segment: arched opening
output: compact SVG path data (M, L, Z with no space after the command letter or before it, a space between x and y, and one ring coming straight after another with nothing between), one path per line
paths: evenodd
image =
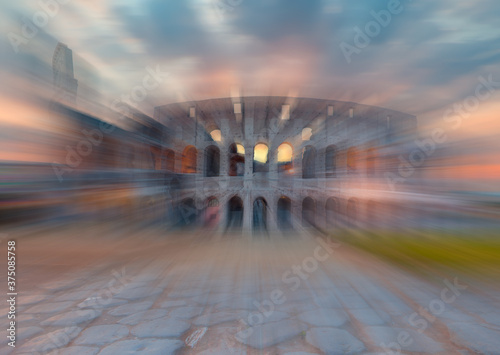
M291 200L287 197L286 196L282 196L278 201L277 210L277 220L279 228L284 230L289 229L292 227L291 218Z
M164 170L170 172L174 172L175 164L175 154L173 150L167 149L164 153L162 159L162 170Z
M234 196L229 200L228 205L227 228L238 229L242 227L243 219L243 203L240 197Z
M367 168L367 176L370 177L375 177L376 175L377 163L376 159L377 159L376 149L374 148L369 148L367 152L367 162L366 160Z
M338 201L334 198L329 198L326 203L325 207L326 215L326 224L327 228L333 228L337 226L338 224L338 220L339 206Z
M277 154L278 166L278 173L282 173L291 174L293 173L293 149L291 145L287 143L282 143L278 148Z
M314 147L310 146L306 146L303 151L302 160L302 177L305 179L310 178L314 178L315 176L315 165L316 151Z
M315 203L313 199L309 197L307 197L303 200L302 205L302 222L303 226L307 227L314 226L315 224L315 211L316 213Z
M347 154L347 166L348 172L354 172L357 170L358 160L358 153L356 149L357 148L352 147L348 149Z
M205 227L211 228L215 228L217 226L219 219L219 202L217 198L215 197L209 197L206 201L205 218L204 223Z
M189 146L184 149L182 157L182 168L181 172L187 174L196 173L197 171L197 152L196 148L192 146Z
M253 168L253 172L268 172L268 150L269 150L267 145L263 143L259 143L255 145L254 150Z
M234 143L229 147L229 169L228 176L244 176L245 164L245 150L243 145Z
M335 145L331 145L326 148L325 155L325 167L326 177L336 177L337 161L337 149Z
M305 141L309 141L311 139L312 133L312 129L308 127L307 127L302 130L302 140Z
M211 131L210 134L211 139L216 142L220 142L222 139L222 135L220 130L219 129L215 129Z
M260 197L256 199L255 200L253 204L253 227L254 231L266 231L267 229L267 203L265 199L261 197Z
M205 149L205 175L206 177L210 177L219 176L220 170L220 151L218 147L214 146L210 146Z
M347 221L350 226L355 226L357 222L357 201L352 198L348 200L347 205L346 211L347 217Z
M181 226L194 226L197 220L198 212L195 205L194 199L188 198L181 201L178 206L179 224Z

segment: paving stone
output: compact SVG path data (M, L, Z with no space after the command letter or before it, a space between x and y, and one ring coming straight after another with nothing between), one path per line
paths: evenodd
M196 353L198 355L221 355L225 354L230 355L246 355L246 350L237 348L237 349L233 348L223 347L221 345L221 347L213 349L209 349Z
M66 302L46 303L40 303L24 311L26 313L57 313L62 311L70 307L73 303L74 302L67 301Z
M277 322L268 323L261 325L256 325L241 331L236 334L236 338L239 342L257 349L261 349L278 344L284 341L286 341L296 336L307 329L307 326L303 323L293 320L285 320Z
M352 315L354 317L360 322L366 325L383 325L385 324L384 320L372 309L368 308L366 309L349 309L349 311Z
M235 296L231 294L202 294L204 295L197 296L190 298L190 302L191 301L195 302L201 305L213 305L224 302L227 302L234 298Z
M227 311L222 311L214 313L203 315L198 317L194 319L193 324L197 326L211 326L219 324L226 322L238 320L238 319L248 317L248 311L231 311L225 310Z
M151 310L143 311L139 312L131 315L119 320L118 323L122 324L131 325L136 325L143 321L152 320L163 317L167 314L168 311L164 309L149 309Z
M96 325L98 326L93 326L83 331L80 335L75 341L75 344L82 345L101 345L108 344L121 339L129 334L129 331L127 327L122 325Z
M247 310L255 310L255 306L254 303L257 299L254 297L249 297L243 296L245 297L240 297L232 299L227 302L222 302L216 305L216 308L220 309Z
M187 305L187 302L183 300L169 300L164 302L159 306L162 308L171 308L176 307L183 306Z
M127 300L112 298L96 296L91 296L82 302L77 305L80 308L91 308L102 309L110 307L122 305L128 303L128 301Z
M289 318L289 314L285 312L278 311L274 311L269 315L259 312L261 311L256 310L255 312L260 313L265 316L264 317L263 324L267 323L280 321L285 319ZM248 317L248 312L247 314L247 319Z
M41 287L47 290L54 292L65 290L73 287L78 285L78 281L76 279L72 279L70 280L58 280L42 285Z
M8 355L13 352L16 348L10 346L6 346L0 349L0 354L4 355ZM17 354L21 354L18 350ZM26 354L28 353L24 353L22 354Z
M33 314L21 313L20 315L16 315L16 318L20 324L24 324L36 321L38 320L36 316Z
M194 347L196 354L211 355L227 354L228 355L247 355L247 346L237 341L235 335L239 326L232 325L228 326L220 325L222 326L214 326L210 328L210 338L204 342L200 341L199 343L204 343L199 346L195 345Z
M292 314L296 314L308 311L317 309L317 306L310 302L300 302L302 303L294 302L288 302L288 299L284 304L280 305L276 305L276 309L280 311L286 312Z
M498 326L500 326L500 313L496 311L492 311L492 312L484 314L480 314L480 317L486 321L488 323Z
M60 326L70 326L79 324L88 321L92 320L100 316L101 312L97 310L93 309L82 309L80 310L72 311L54 316L42 322L41 321L41 325Z
M155 296L161 294L164 290L160 288L142 287L138 287L140 288L136 288L129 290L123 290L116 294L114 297L119 298L130 300L136 300L147 297Z
M311 299L313 295L311 291L312 290L308 290L296 289L298 290L293 290L286 292L284 296L285 296L287 301L296 302L306 301Z
M162 276L163 270L158 270L153 272L146 271L135 277L134 276L133 282L140 283L140 282L145 283L149 283L162 279L163 281Z
M355 309L359 308L364 309L369 308L369 306L363 298L356 293L348 294L343 294L340 292L338 292L337 295L341 302L344 307L351 309Z
M298 318L303 321L312 325L321 327L324 326L335 327L342 326L346 322L348 318L344 311L340 310L328 309L319 309L316 310L305 312L298 315Z
M76 338L83 328L73 326L71 327L66 327L37 337L30 340L23 345L19 348L20 353L26 352L30 353L39 352L48 352L52 350L66 346L69 342Z
M306 333L306 341L313 346L320 349L323 353L331 355L356 354L366 349L363 343L347 331L342 329L328 328L313 328Z
M121 287L120 292L127 292L134 289L141 288L151 288L150 281L142 280L143 281L135 279L134 280L129 282Z
M83 300L88 296L90 292L88 291L77 291L75 292L67 293L60 296L55 299L55 301L74 301Z
M163 318L144 322L132 328L131 333L136 336L141 338L152 337L179 337L186 331L190 328L190 324L182 320L177 319L173 318Z
M379 309L383 310L390 315L397 316L409 316L415 311L407 305L402 301L398 299L393 300L379 301L373 302L372 308Z
M374 344L383 347L383 343L387 345L394 342L398 342L398 338L407 339L402 341L409 343L408 345L404 344L401 344L403 352L414 351L412 352L433 353L444 351L441 345L426 335L418 332L412 329L407 329L394 327L376 326L370 326L365 328L365 332L369 338L370 337Z
M108 314L115 316L126 316L142 311L146 310L152 307L153 303L154 302L148 301L144 301L146 302L141 302L121 305L108 312Z
M92 291L105 289L110 280L106 279L105 280L97 281L89 283L86 283L80 286L79 289L79 290Z
M322 290L319 292L311 292L310 298L309 299L313 301L318 307L323 308L342 308L341 304L339 302L331 290L325 291L326 290Z
M166 339L142 339L138 340L124 340L116 342L103 348L99 355L114 355L118 354L123 355L133 355L137 354L152 355L167 355L174 354L179 349L183 347L184 343L180 340Z
M201 307L189 306L186 307L176 308L171 311L169 315L172 317L183 319L189 319L199 315L203 312L203 308Z
M500 349L500 330L498 327L496 330L476 324L464 323L457 323L448 324L447 326L450 332L452 342L460 346L464 346L480 354L497 354Z
M29 326L27 327L21 327L17 329L17 340L20 341L30 338L39 333L43 332L43 328L42 328L35 326Z
M450 320L454 322L470 322L475 323L477 322L476 318L467 314L456 308L449 306L451 305L446 305L446 309L441 313L437 316L440 318L446 320Z
M96 347L76 346L72 346L66 348L55 350L47 355L93 355L97 354L100 350L100 349Z
M20 294L18 300L18 304L21 305L30 305L38 303L45 300L48 300L49 296L47 295L24 295Z
M180 289L179 290L170 292L168 295L169 298L188 298L200 296L206 294L207 294L207 290L203 288L196 288L188 289L190 288L183 289L183 287L181 286L176 286Z

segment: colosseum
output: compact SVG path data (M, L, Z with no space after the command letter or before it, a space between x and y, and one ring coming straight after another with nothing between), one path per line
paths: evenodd
M398 156L405 152L417 133L417 121L415 116L383 108L348 102L307 98L271 97L253 97L225 98L169 104L155 108L154 118L172 131L168 144L156 152L156 167L170 174L166 218L171 226L199 226L219 233L240 231L255 235L287 235L273 232L314 228L325 231L339 227L380 226L388 223L387 216L401 212L396 192L389 179L390 174L397 174Z

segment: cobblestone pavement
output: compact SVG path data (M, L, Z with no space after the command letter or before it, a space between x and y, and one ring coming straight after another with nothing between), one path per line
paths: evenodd
M50 237L18 237L18 262L20 271L17 308L17 336L15 349L7 345L6 337L2 335L1 354L224 354L381 354L393 352L417 354L500 354L500 294L492 287L486 290L457 275L439 274L427 281L399 270L343 245L327 243L322 239L282 236L275 240L241 239L231 236L217 239L207 235L189 235L185 233L168 237L157 232L131 233L130 239L116 237L123 231L100 230L91 235L76 228L72 235L61 238L68 230L52 233ZM7 326L7 307L1 307L2 325Z

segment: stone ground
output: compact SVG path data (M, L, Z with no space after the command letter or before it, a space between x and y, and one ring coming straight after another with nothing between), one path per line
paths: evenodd
M345 245L327 244L311 236L286 235L270 240L260 237L251 240L229 236L217 238L207 233L179 232L169 236L158 230L111 226L76 225L59 229L27 228L9 231L0 245L6 251L6 240L16 237L18 270L17 335L15 350L7 345L6 335L1 336L0 354L201 354L205 355L244 354L385 354L393 350L405 354L500 354L500 293L496 284L486 280L473 280L437 270L432 278L424 279L405 272ZM7 329L7 308L4 304L0 309L1 329ZM7 282L3 272L1 282Z

